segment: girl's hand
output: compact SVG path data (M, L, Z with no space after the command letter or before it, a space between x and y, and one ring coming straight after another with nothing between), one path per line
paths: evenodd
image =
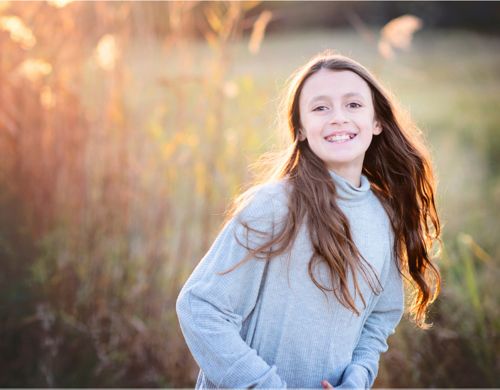
M323 380L322 382L321 380L321 384L323 388L324 389L334 389L334 388L327 380Z

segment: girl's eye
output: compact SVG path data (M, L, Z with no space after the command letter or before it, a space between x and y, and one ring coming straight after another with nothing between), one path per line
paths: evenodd
M351 108L357 108L362 107L359 103L353 102L352 102L348 104L348 107Z
M313 111L323 111L328 108L325 106L319 106L315 108L314 107Z

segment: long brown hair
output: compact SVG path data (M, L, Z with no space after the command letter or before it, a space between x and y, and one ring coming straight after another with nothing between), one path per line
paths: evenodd
M264 258L268 260L289 250L304 219L307 225L314 252L309 262L308 272L315 285L323 291L332 291L341 304L359 315L348 288L348 275L352 272L356 295L359 291L364 306L366 304L357 282L356 273L360 272L375 292L374 283L369 271L370 266L360 254L352 238L348 220L335 201L336 193L335 185L325 164L310 148L307 141L299 141L300 118L299 99L305 81L313 74L322 69L353 72L365 80L371 90L376 118L382 126L383 131L373 139L365 155L362 172L369 179L372 189L387 211L394 233L393 255L397 262L398 269L412 289L409 311L417 325L424 329L431 326L425 322L427 308L439 295L441 282L439 270L432 260L434 245L440 246L440 224L435 204L435 182L429 155L422 139L420 130L396 105L395 101L368 70L356 61L344 56L326 51L315 56L289 78L283 104L286 114L286 122L292 141L288 148L277 157L267 159L267 163L272 161L274 168L266 171L253 184L259 184L276 180L285 180L289 185L288 213L282 229L264 244L256 248L248 248L248 255L237 264L221 274L229 272L252 257ZM329 267L332 289L320 285L314 276L313 270L318 262L325 262ZM226 214L226 221L233 218L248 202L255 191L255 186L238 197ZM246 229L253 230L249 225L245 224Z

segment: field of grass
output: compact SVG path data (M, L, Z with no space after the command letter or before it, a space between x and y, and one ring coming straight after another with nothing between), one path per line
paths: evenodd
M377 53L377 31L365 40L352 29L278 33L265 37L257 54L248 52L248 38L232 40L216 39L211 46L202 40L189 40L173 31L160 39L150 34L133 34L119 22L117 7L134 9L134 5L93 4L98 19L92 32L84 28L90 5L74 4L37 19L47 9L16 11L32 29L39 42L31 50L22 49L6 34L0 36L0 52L10 54L0 61L0 80L5 86L0 102L0 253L2 259L0 325L0 385L10 387L144 387L192 387L198 370L181 336L175 312L177 292L217 234L230 199L252 178L248 167L262 153L281 144L280 126L276 122L279 96L287 76L316 52L331 47L360 61L381 78L422 129L431 149L439 181L438 208L442 217L444 250L439 262L443 275L443 292L429 314L434 327L427 331L418 330L405 318L390 341L390 350L382 356L377 387L499 387L499 289L495 287L499 276L500 164L500 37L465 31L423 29L415 34L412 47L388 61ZM113 34L116 52L109 67L95 52L105 34ZM19 64L33 57L51 63L50 72L28 72L19 70ZM58 38L51 26L60 26Z

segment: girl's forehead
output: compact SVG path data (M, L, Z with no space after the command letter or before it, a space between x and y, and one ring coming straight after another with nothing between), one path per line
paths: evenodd
M371 98L371 91L366 81L357 74L351 71L334 71L326 69L322 69L309 77L305 82L302 89L300 97L301 102L306 103L310 100L318 96L329 96L333 98L346 96L347 97L358 95L365 98Z

